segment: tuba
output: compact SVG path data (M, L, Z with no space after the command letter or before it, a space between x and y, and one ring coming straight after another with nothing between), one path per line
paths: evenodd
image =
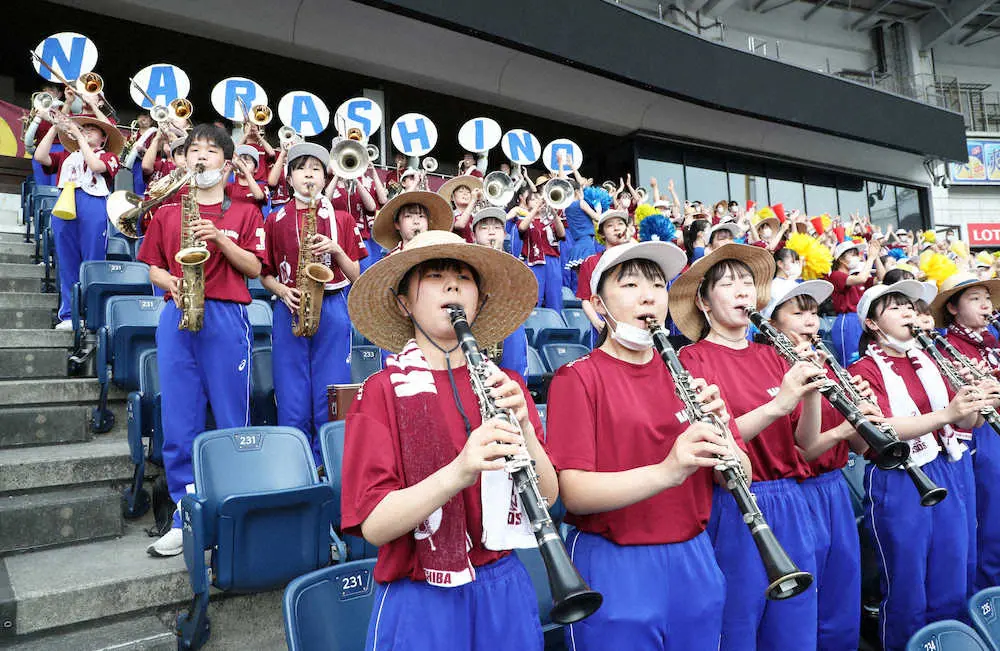
M311 198L308 210L300 231L299 242L299 255L296 276L296 288L300 292L299 307L294 317L292 328L293 334L300 337L311 337L317 332L320 323L325 285L333 280L334 273L329 267L317 261L311 251L312 241L317 232L317 216L319 201L310 183L309 191Z
M548 181L543 187L543 195L545 202L551 209L556 210L564 209L571 205L574 200L575 193L571 184L567 180L559 178L555 178Z
M502 207L510 203L513 198L515 190L514 182L508 174L500 171L495 171L488 174L483 181L485 199L492 205Z
M127 237L134 239L138 237L138 222L143 215L155 208L172 196L191 180L193 173L175 169L169 174L151 184L148 189L150 199L145 201L139 196L129 191L121 190L113 193L108 197L106 210L110 221L117 230Z
M370 163L366 146L357 140L344 138L339 140L333 147L330 154L330 168L333 175L345 180L356 179L364 175Z
M195 175L204 172L204 166L199 164L188 174L190 181L188 193L181 198L181 228L180 249L175 256L175 260L182 266L182 276L180 294L178 302L181 312L178 329L194 332L200 331L204 322L205 304L205 281L204 274L205 264L211 255L205 243L196 239L194 235L194 223L201 218L197 199L198 187L194 181Z

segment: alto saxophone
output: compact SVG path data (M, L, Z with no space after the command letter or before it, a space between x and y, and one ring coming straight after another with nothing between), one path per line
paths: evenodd
M204 171L203 164L195 167L195 173L191 175L188 193L181 198L181 234L180 249L174 258L182 267L182 276L179 300L179 306L182 313L177 329L196 332L201 330L204 322L204 311L205 289L204 266L210 255L207 244L196 239L194 235L194 222L201 219L197 197L198 191L195 182L196 175Z
M299 307L295 314L292 329L294 336L311 337L317 332L320 323L325 285L333 279L334 273L329 267L317 261L311 250L312 242L317 230L318 196L313 193L313 186L309 183L310 204L300 231L299 244L299 255L296 276L296 287L300 292Z

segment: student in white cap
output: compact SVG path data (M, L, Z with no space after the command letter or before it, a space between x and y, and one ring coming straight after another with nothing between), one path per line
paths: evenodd
M878 243L874 239L867 247L867 259L862 259L861 254L864 245L848 240L837 245L833 252L833 268L827 279L834 285L832 299L834 310L837 314L831 332L835 355L840 365L846 367L858 358L858 344L861 334L860 324L856 316L858 302L863 292L884 275L884 268L879 260L880 250Z

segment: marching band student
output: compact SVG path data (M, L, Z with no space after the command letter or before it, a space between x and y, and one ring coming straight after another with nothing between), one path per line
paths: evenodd
M262 274L262 285L281 300L274 304L272 337L275 391L279 424L296 427L309 436L317 465L323 464L318 429L328 420L327 389L329 385L350 383L351 326L344 289L360 275L358 260L367 252L353 219L345 212L336 211L322 195L329 153L318 144L300 143L291 147L287 154L293 200L280 208L264 224L266 251ZM333 270L333 278L325 286L322 300L318 330L312 336L295 336L293 330L303 298L303 280L298 277L301 247L307 245L313 259ZM319 200L316 209L316 232L311 242L302 242L303 229L314 195Z
M389 255L400 252L410 240L422 232L433 230L450 231L452 223L452 210L442 197L435 193L419 191L414 191L398 195L388 202L377 214L372 228L373 238Z
M931 304L931 312L938 327L946 328L945 337L956 350L994 378L1000 378L1000 343L988 328L988 318L1000 305L1000 279L978 279L970 273L959 272L944 280L940 291ZM1000 438L987 423L973 431L973 462L975 487L977 554L973 592L1000 584Z
M290 202L291 198L290 189L287 178L286 167L288 152L291 146L304 142L300 137L283 142L277 151L275 162L271 167L268 175L267 184L269 196L269 213L265 215L265 219L273 212Z
M70 220L55 218L51 220L55 244L60 286L59 322L55 329L71 330L71 299L73 286L79 279L79 269L82 262L90 260L104 260L106 256L108 221L106 207L107 199L114 186L114 177L119 168L118 156L124 140L118 129L108 122L92 117L67 118L53 113L50 118L56 126L48 131L39 144L33 156L47 174L57 173L58 186L66 191L67 184L75 184L74 196L77 216ZM57 134L65 151L52 153L51 148Z
M654 350L646 325L647 316L665 322L668 304L667 282L685 266L685 254L672 244L660 242L628 243L606 250L590 278L590 293L596 309L608 322L593 353L560 368L550 383L546 443L558 472L560 492L568 513L566 520L577 528L567 541L575 565L591 587L605 595L602 607L590 617L566 628L567 647L579 650L602 650L621 646L642 650L716 650L719 645L726 585L706 530L712 503L713 470L721 457L737 457L749 475L749 460L723 434L704 423L687 423L669 371ZM717 388L697 378L692 384L706 413L713 413L729 426L732 442L740 439Z
M707 254L721 247L728 243L733 242L743 234L739 226L731 222L716 224L707 230L706 239L707 244L704 249Z
M598 335L604 328L604 321L596 311L591 300L591 277L600 259L602 254L594 254L585 259L581 264L578 271L578 286L575 294L581 301L582 308L592 325L591 346L596 343ZM604 240L608 249L624 244L632 240L631 233L634 229L630 227L631 219L626 212L619 210L608 210L601 215L596 226L596 231Z
M184 147L186 137L176 138L167 142L167 138L162 131L157 131L153 137L149 147L145 151L142 158L142 177L146 188L178 167L183 167Z
M259 161L260 155L257 149L248 145L240 145L235 148L232 165L234 169L233 180L226 183L226 195L233 201L241 201L254 203L262 212L268 198L266 192L255 179L256 171Z
M183 137L172 141L169 148L170 158L160 158L156 160L151 174L147 175L143 172L144 197L149 200L149 187L155 182L168 175L176 169L186 169L184 153L187 138ZM147 211L140 219L140 234L146 233L154 211ZM181 188L180 193L186 192L186 188ZM145 155L142 163L145 164Z
M542 431L537 412L520 378L496 369L486 381L496 406L513 410L519 428L499 419L483 422L467 366L445 306L456 303L464 308L480 347L489 348L506 337L525 319L534 305L535 281L528 269L515 258L484 246L470 245L453 232L427 231L417 236L400 253L382 259L361 276L349 295L350 317L359 331L381 348L400 352L387 360L387 368L366 380L347 416L343 467L342 524L346 533L363 536L380 549L373 576L378 584L365 649L485 649L501 640L507 648L541 651L543 643L534 588L521 561L507 549L535 544L517 502L512 502L512 486L502 456L527 453L533 458L542 496L551 505L557 496L557 478L538 437Z
M679 355L692 374L717 384L744 441L753 467L753 489L760 509L792 560L803 570L815 575L817 543L812 512L797 482L813 475L797 447L810 448L819 436L821 409L817 388L824 382L814 377L821 372L812 364L804 361L790 367L771 347L749 342L746 337L749 320L743 306L760 309L766 306L775 266L772 255L764 249L748 245L725 244L697 261L671 285L670 308L676 327L695 344L683 348ZM817 594L815 586L788 600L768 601L765 596L768 580L752 539L734 500L720 488L715 491L709 528L719 564L726 578L726 604L723 612L722 649L813 649L817 648Z
M262 128L251 122L249 122L243 125L243 133L237 146L244 145L249 145L258 151L261 157L258 161L258 166L255 172L255 181L265 183L268 181L270 169L273 162L277 158L277 153L267 140L263 137Z
M454 207L454 223L451 229L472 244L475 240L471 224L474 212L479 208L483 198L483 187L482 180L472 175L465 174L451 178L438 189L438 193Z
M364 271L382 257L382 251L372 237L371 231L373 219L379 205L373 194L373 187L371 179L365 176L354 179L343 179L333 174L333 170L328 167L328 172L331 178L325 190L326 197L331 203L335 210L347 212L355 219L360 233L368 250L368 256L361 261L361 271ZM332 140L335 147L343 138L338 136Z
M855 315L860 298L864 291L875 283L873 276L877 270L879 278L884 274L884 269L879 261L880 247L877 241L873 240L867 246L867 260L862 260L860 253L862 245L849 240L837 245L833 251L833 269L827 279L835 286L832 298L834 310L837 314L831 332L834 352L840 364L845 367L857 360L859 355L858 344L861 334L861 327Z
M422 179L424 178L423 172L412 168L407 168L402 173L399 182L403 192L408 192L418 190Z
M522 238L522 257L537 278L539 289L537 303L539 307L547 307L561 312L563 306L562 299L562 265L560 264L559 241L565 239L566 231L563 219L547 206L541 196L536 192L529 190L527 215L519 215L517 226Z
M873 463L866 468L865 523L875 544L881 577L880 637L885 651L905 650L909 637L925 624L942 619L965 617L972 544L965 493L968 480L962 462L968 430L982 423L978 411L989 403L979 399L970 386L953 393L931 359L918 348L909 328L914 321L913 301L923 297L925 289L918 281L906 280L890 285L878 285L865 291L859 300L857 314L864 330L858 347L864 354L849 370L869 382L881 410L903 440L910 440L912 460L939 486L948 489L948 498L931 508L921 507L917 492L906 474L897 470L881 470Z
M182 207L178 202L164 204L156 211L137 258L150 266L150 281L167 293L155 337L160 356L159 369L163 411L163 462L172 501L180 501L194 481L191 459L193 439L205 429L206 406L210 404L217 428L249 426L249 404L252 335L247 310L251 298L245 280L259 276L265 251L264 230L259 209L249 202L231 202L225 195L225 180L234 146L227 132L213 124L197 125L189 136L184 156L189 166L203 165L206 170L194 176L200 218L193 225L194 238L206 243L210 256L204 265L204 323L200 331L179 330L183 270L174 257L181 247ZM179 510L174 513L173 529L147 548L150 556L174 556L184 551Z
M590 204L584 199L582 185L578 180L568 179L575 191L575 199L563 212L566 223L566 230L573 241L573 245L568 257L567 265L572 267L579 264L588 257L598 252L596 243L594 228L601 217Z

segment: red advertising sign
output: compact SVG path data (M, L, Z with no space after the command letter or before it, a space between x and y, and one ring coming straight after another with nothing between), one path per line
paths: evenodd
M992 223L971 223L967 224L970 246L996 247L1000 247L1000 223L994 222Z
M22 123L21 118L27 113L25 109L0 100L0 155L21 157L26 155L21 141L22 129Z

